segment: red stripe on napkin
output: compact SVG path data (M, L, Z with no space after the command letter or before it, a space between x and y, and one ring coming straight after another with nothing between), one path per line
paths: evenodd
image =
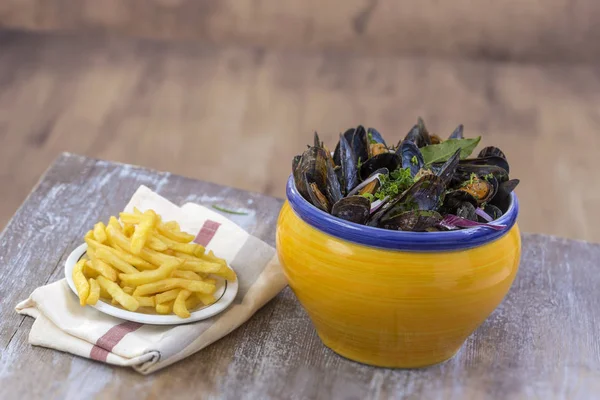
M207 246L210 242L216 233L218 229L221 224L217 222L211 220L207 220L204 224L194 241L194 242L203 246Z
M90 358L100 361L105 362L109 353L121 341L125 335L138 329L143 325L135 322L128 321L115 326L107 331L104 335L97 340L90 353Z

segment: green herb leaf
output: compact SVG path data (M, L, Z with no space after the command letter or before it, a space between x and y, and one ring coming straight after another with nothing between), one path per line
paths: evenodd
M371 202L373 202L375 197L374 196L373 194L369 193L363 193L362 196L366 198Z
M411 163L414 165L418 165L418 160L416 156L413 156L411 159Z
M481 140L481 136L473 139L450 139L438 144L426 146L420 149L426 165L438 162L445 162L459 149L461 149L460 158L464 159L471 155L474 150Z
M362 161L360 155L358 158L357 165L357 169L361 170L360 169L362 165Z
M399 168L389 174L390 175L384 175L380 177L381 184L380 188L375 194L375 198L382 200L387 196L394 197L402 193L412 185L414 181L409 168Z
M373 139L373 136L371 132L368 132L368 138L369 144L376 144L377 142L377 141Z
M237 211L231 210L221 207L217 205L212 205L212 207L219 211L231 214L238 215L248 215L248 213L246 212Z

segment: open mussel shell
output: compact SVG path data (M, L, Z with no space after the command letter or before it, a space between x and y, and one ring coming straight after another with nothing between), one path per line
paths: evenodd
M500 183L508 180L509 176L508 172L503 168L493 165L460 164L460 161L458 166L457 166L455 174L452 180L453 187L458 181L459 184L470 179L471 174L475 174L479 177L483 177L492 174Z
M481 150L477 157L478 158L483 158L493 156L501 157L505 160L507 159L504 153L498 148L494 146L488 146Z
M445 186L440 178L435 175L427 175L421 178L403 193L399 196L389 201L370 218L369 225L374 226L378 226L380 222L407 211L419 210L424 211L437 210L443 202L445 191Z
M384 168L391 172L395 170L402 165L402 161L399 155L392 153L383 153L370 158L365 162L361 166L359 173L360 179L363 180L367 179L370 176L376 171L380 169Z
M300 155L295 155L292 162L292 171L294 172L300 163L302 156Z
M464 127L461 123L451 134L449 137L449 139L462 139L464 138L463 133Z
M493 199L497 192L499 185L497 181L493 176L487 180L483 179L476 179L471 182L466 182L458 189L451 193L458 193L458 198L464 198L466 201L473 202L469 200L472 198L476 200L476 204L479 205L490 201Z
M411 211L407 211L384 220L383 219L378 226L385 229L420 232L425 231L436 226L443 218L438 212L434 211L413 210Z
M410 141L403 141L398 151L400 154L402 161L402 168L409 168L412 177L414 177L418 172L424 165L424 160L421 152L415 143Z
M333 205L331 210L331 214L342 219L364 225L368 220L370 213L370 201L365 197L355 195L357 196L349 196L342 199Z
M491 155L493 156L488 156L469 159L460 160L459 164L464 165L468 164L471 165L478 165L482 166L489 165L495 166L504 169L508 173L510 172L510 168L506 158L500 157L501 156Z
M308 176L306 173L304 178L306 187L309 195L310 202L317 207L322 210L329 213L331 208L331 204L315 182L309 182Z
M381 185L381 180L383 176L389 174L389 170L386 168L381 168L373 173L366 179L354 188L347 196L358 195L362 195L366 193L375 194Z
M410 141L416 144L420 148L431 144L431 139L422 119L419 116L418 123L412 127L405 137L403 141Z
M381 134L374 128L368 128L367 133L368 137L369 137L375 142L379 144L382 144L387 147L386 143Z
M293 164L294 181L298 190L303 197L314 205L323 210L328 211L331 209L331 205L338 201L342 198L341 188L333 167L328 157L327 151L321 147L310 147L299 159L295 158Z

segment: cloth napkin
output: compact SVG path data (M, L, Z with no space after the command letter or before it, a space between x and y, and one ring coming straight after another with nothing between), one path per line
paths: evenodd
M16 312L36 318L29 336L30 344L51 348L114 365L130 366L142 374L148 374L161 369L195 353L223 337L241 325L285 287L286 281L273 248L245 231L225 217L203 206L189 203L179 207L142 185L135 193L126 208L125 212L132 212L134 206L142 211L152 208L166 220L176 220L183 231L196 235L195 242L202 245L227 261L237 274L239 282L239 289L235 300L225 311L209 319L189 324L170 326L147 325L123 320L104 314L89 306L80 307L77 296L70 290L65 279L35 289L29 298L16 306Z

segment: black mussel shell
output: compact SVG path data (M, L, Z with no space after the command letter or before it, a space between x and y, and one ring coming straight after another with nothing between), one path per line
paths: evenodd
M376 171L380 169L385 168L390 172L395 170L402 165L402 161L399 155L392 153L385 153L372 157L362 164L359 173L361 180L365 180L370 176Z
M326 190L325 194L330 203L333 204L340 200L343 196L340 182L336 173L335 169L329 160L326 165L327 171L327 177Z
M479 157L477 158L460 160L459 164L464 165L468 164L471 165L483 165L481 166L490 165L499 167L503 169L508 173L510 172L509 165L506 159L502 157L498 156L488 156L484 157Z
M498 182L493 176L487 179L476 179L471 182L464 182L455 192L463 193L467 193L476 200L477 204L482 204L491 201L496 194L499 186Z
M340 200L334 204L331 210L331 214L342 219L364 225L368 220L370 213L370 201L366 198L362 196L349 196Z
M481 150L477 157L478 158L482 158L494 156L500 157L506 160L507 159L504 153L498 148L494 146L488 146Z
M409 168L413 178L424 165L424 160L420 150L419 149L416 144L410 141L404 141L401 145L397 152L399 152L402 159L402 168Z
M504 182L508 180L509 176L508 172L503 168L493 165L485 165L465 164L461 164L460 161L458 166L457 166L455 174L452 180L453 187L458 181L459 184L470 179L471 174L474 174L479 177L482 178L490 174L491 174L497 179L499 183Z
M373 141L384 145L387 147L386 143L381 134L374 128L368 128L367 133L368 137Z
M334 153L333 158L335 165L341 165L340 158L340 143L338 140L338 142L335 149L334 148ZM353 137L355 131L354 127L350 129L346 130L343 135L349 144L352 143Z
M461 123L451 134L449 137L449 139L462 139L464 138L463 133L464 127Z
M343 135L340 135L340 162L342 170L342 180L340 181L343 194L349 193L359 182L358 177L357 160L350 144Z
M321 192L325 191L327 180L327 157L325 153L325 150L319 147L309 147L302 155L298 163L293 171L294 178L297 189L300 193L307 201L312 201L311 200L308 190L308 186L306 182L311 183L316 183Z
M300 155L295 155L292 162L292 171L294 172L300 163L302 156Z
M406 136L405 135L404 141L410 141L416 144L420 148L431 144L431 139L422 119L420 117L417 124L413 126Z
M476 208L472 203L468 202L463 202L457 209L455 214L459 217L474 221L478 221L478 216L476 213Z
M315 182L310 182L308 178L308 174L305 174L304 178L308 193L309 193L310 202L317 207L322 210L329 213L331 208L331 204L328 200L324 193L323 193Z
M476 198L468 192L457 190L455 190L450 192L446 193L444 200L443 208L449 213L455 213L458 208L466 202L471 203L474 207L478 206L478 202Z
M386 168L381 168L372 173L370 176L354 188L348 195L349 196L359 194L361 195L367 193L374 194L378 190L381 185L381 175L389 175L389 170Z
M407 211L419 210L426 211L437 210L443 202L445 191L445 186L442 181L438 176L430 174L422 177L401 195L391 200L383 206L374 214L368 224L376 227L382 221Z
M497 192L494 198L492 199L491 204L499 208L503 212L501 213L506 213L510 204L510 195L518 185L520 181L517 179L513 179L506 181L499 184Z
M370 147L369 141L367 136L367 132L363 126L358 126L355 130L352 139L351 146L358 162L359 159L361 163L367 161L370 155L369 151Z
M458 149L453 156L448 159L444 164L443 163L439 169L440 170L436 170L436 175L440 177L445 185L448 185L451 181L456 171L456 169L459 164L461 150Z
M314 147L323 147L323 143L320 139L317 132L315 130L314 135Z
M485 213L486 213L493 219L491 220L495 220L499 218L503 215L502 211L497 207L491 204L487 204L484 208ZM489 222L484 219L480 217L479 218L479 222L483 222L484 223Z
M425 231L436 226L443 218L438 212L434 211L412 210L414 211L407 211L380 222L379 227L387 229L420 232Z

